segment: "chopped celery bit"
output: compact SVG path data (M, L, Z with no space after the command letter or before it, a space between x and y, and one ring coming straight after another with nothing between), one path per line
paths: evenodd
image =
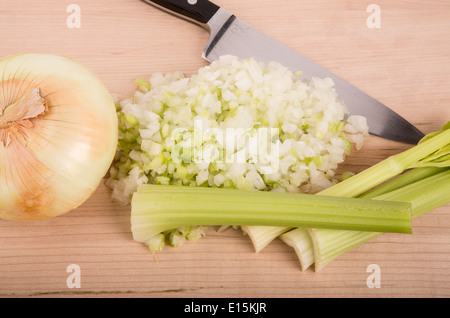
M178 247L184 243L185 237L183 234L176 229L170 231L168 242L170 246L174 247Z
M341 177L341 181L343 181L350 178L351 177L355 175L355 173L351 172L344 172Z
M139 124L139 122L133 115L129 114L128 113L125 117L126 122L131 126L135 126Z
M151 252L161 252L165 245L165 235L162 233L159 234L154 236L147 241L146 244Z
M147 92L151 90L151 84L147 81L141 78L139 78L135 80L135 84L144 92Z

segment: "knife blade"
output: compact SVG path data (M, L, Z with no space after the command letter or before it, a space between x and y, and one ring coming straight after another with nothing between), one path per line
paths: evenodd
M256 60L266 63L276 61L295 72L301 70L303 78L309 79L313 77L330 78L334 81L336 91L341 99L346 105L351 115L360 115L366 117L371 134L388 139L409 144L417 144L419 140L423 138L424 134L401 116L383 104L348 82L297 52L254 28L226 10L207 0L141 0L202 26L210 32L210 37L202 54L203 58L210 62L216 60L223 55L232 55L242 58L252 57Z

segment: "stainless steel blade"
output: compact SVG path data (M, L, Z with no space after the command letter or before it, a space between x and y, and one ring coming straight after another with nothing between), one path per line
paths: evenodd
M217 59L222 55L233 55L243 58L251 57L259 61L266 62L277 61L294 72L301 70L304 78L309 79L313 77L329 77L333 79L338 96L348 107L350 114L366 116L370 133L388 139L406 143L415 144L425 135L402 117L383 104L341 78L293 50L262 33L225 10L220 8L217 12L208 22L210 29L210 37L202 56L207 60L211 62Z

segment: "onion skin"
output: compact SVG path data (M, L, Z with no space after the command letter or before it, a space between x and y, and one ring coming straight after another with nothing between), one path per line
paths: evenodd
M118 137L118 126L114 102L109 92L97 76L83 65L67 57L45 54L18 54L0 60L0 117L4 109L38 86L48 108L36 117L27 120L30 122L23 126L22 133L9 133L10 141L8 145L0 140L0 218L19 221L47 219L64 214L84 203L94 192L106 174L115 156Z

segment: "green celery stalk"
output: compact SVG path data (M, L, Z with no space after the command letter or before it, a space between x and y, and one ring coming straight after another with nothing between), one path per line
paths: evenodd
M412 213L413 219L438 207L442 206L450 202L450 168L442 172L376 197L374 200L392 200L411 203ZM315 271L319 271L325 267L330 262L347 251L383 233L351 231L339 231L324 229L308 229L314 248ZM302 241L298 244L304 244Z
M330 260L340 255L350 249L379 235L381 233L350 231L330 231L329 235L330 238L328 247L324 238L321 242L321 249L324 250L328 249L330 254ZM310 231L306 228L297 228L294 230L288 231L279 236L280 239L295 250L301 266L301 270L304 271L315 263L314 246L310 236ZM416 168L388 181L382 185L371 190L358 197L373 198L382 195L436 174L445 171L446 169L430 167L424 168ZM321 233L325 236L325 230ZM340 244L338 242L346 242ZM322 267L317 266L318 269ZM333 255L331 251L335 253Z
M300 263L301 269L303 271L310 267L315 262L314 247L312 240L307 228L296 228L296 229L285 233L278 237L289 246L293 248L297 256ZM340 232L355 232L353 231L337 231ZM365 233L374 233L372 232L362 232Z
M375 188L362 194L357 197L364 198L372 198L392 191L428 177L444 171L449 168L427 167L422 167L420 168L415 168L390 180Z
M133 237L136 241L146 242L156 235L171 229L187 226L210 225L270 225L290 227L306 227L383 232L411 233L411 216L410 204L390 201L378 201L367 199L345 198L330 196L320 196L305 194L284 193L198 187L151 185L147 184L139 187L137 192L133 195L131 205L131 221Z
M398 175L411 168L416 167L417 163L423 159L440 150L450 144L450 128L443 131L439 134L407 150L395 155L393 155L365 170L335 185L320 192L320 194L327 195L336 195L350 197L357 196ZM427 166L424 161L421 166Z
M260 252L263 248L269 244L273 239L292 229L292 227L267 226L241 226L241 230L249 236L251 240L256 253Z
M373 198L375 200L381 200L405 202L411 203L412 217L415 218L434 209L447 204L450 203L450 169L445 169L445 170L435 175L413 183L395 190Z
M425 136L418 145L400 153L392 156L357 174L343 181L320 192L316 195L325 195L345 197L356 197L393 178L407 170L418 167L425 167L434 166L445 167L450 165L450 160L440 160L448 155L450 140L450 122L444 126L442 131L432 133ZM260 250L278 236L276 234L283 231L285 235L289 235L291 228L275 228L263 230L251 226L246 228L246 232L252 239L255 249ZM267 236L261 235L256 236L252 233L267 233ZM292 244L293 244L289 237L284 237Z
M305 249L303 248L312 242L308 239L304 242L300 242L300 237L304 238L308 233L306 228L300 228L293 232L294 227L255 226L246 226L241 228L250 238L255 249L255 252L259 252L277 237L293 248L298 256L302 268L307 268L315 262L309 263L314 258L308 253L312 253L312 246ZM385 193L396 189L429 176L433 175L446 169L447 168L427 167L422 167L413 169L404 174L369 191L358 196L362 198L372 198ZM296 244L297 241L299 245Z

